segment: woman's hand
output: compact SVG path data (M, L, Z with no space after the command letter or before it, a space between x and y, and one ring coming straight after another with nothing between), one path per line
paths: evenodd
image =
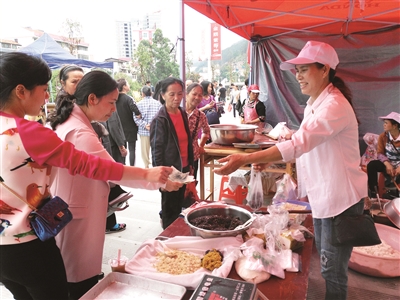
M168 179L166 184L165 189L161 189L164 191L166 191L170 192L179 190L183 185L183 183L177 182L172 181Z
M393 176L397 176L400 175L400 166L398 167L397 167L395 171L395 175Z
M246 158L247 154L233 154L219 160L217 161L220 163L228 162L224 165L217 169L213 169L214 173L221 175L227 175L233 172L238 169L242 166L246 164Z
M122 157L126 157L128 153L126 148L123 146L122 145L119 149L120 152Z
M161 166L159 167L155 167L147 169L145 169L145 177L144 179L149 181L150 182L158 182L163 184L167 182L169 176L172 172L172 167Z
M383 164L385 165L387 174L393 177L394 175L395 177L395 171L393 167L390 163L390 162L387 161Z

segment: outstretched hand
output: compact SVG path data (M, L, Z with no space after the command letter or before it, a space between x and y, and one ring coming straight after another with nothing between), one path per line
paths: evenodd
M150 182L158 182L164 184L167 182L169 176L172 172L172 168L171 167L161 166L159 167L155 167L147 169L145 169L146 171L145 180L149 181Z
M220 167L222 168L215 169L213 170L215 174L222 175L227 175L235 171L241 167L242 166L246 164L246 154L233 154L219 160L218 161L219 163L223 163L228 162L224 165Z

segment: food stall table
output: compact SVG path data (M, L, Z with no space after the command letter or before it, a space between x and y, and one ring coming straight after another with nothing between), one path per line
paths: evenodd
M215 201L213 190L214 192L214 176L213 169L222 166L219 164L214 162L214 161L233 154L238 153L247 153L259 151L263 150L263 148L252 148L248 149L244 148L237 148L233 146L210 143L204 147L204 152L200 156L200 179L199 177L200 185L200 199ZM270 168L264 172L282 173L286 173L292 176L294 171L294 162L274 162L280 164L285 164L285 168ZM208 167L210 170L210 195L205 196L205 167ZM256 133L253 143L273 141L263 134ZM243 166L239 169L250 170L250 166Z
M266 281L257 284L258 290L270 300L296 299L307 299L308 280L313 244L313 238L307 238L302 248L295 250L295 252L299 254L301 258L301 271L296 273L286 272L285 270L285 279L281 279L277 277L273 276ZM165 237L186 236L190 236L191 234L189 226L185 223L184 219L181 217L176 220L159 235ZM227 278L242 280L237 273L234 266L233 266ZM303 224L313 232L312 225L312 218L309 214ZM188 290L183 299L189 299L193 292L194 291ZM242 205L239 206L247 209L247 207ZM266 211L266 208L262 208L261 211Z

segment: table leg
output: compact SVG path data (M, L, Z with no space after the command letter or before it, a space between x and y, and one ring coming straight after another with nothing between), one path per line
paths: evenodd
M210 200L213 201L214 201L214 175L213 171L214 167L214 163L213 161L209 168L210 170Z
M204 174L205 176L204 168L205 163L204 154L201 154L200 157L200 200L204 200L205 198L205 191Z

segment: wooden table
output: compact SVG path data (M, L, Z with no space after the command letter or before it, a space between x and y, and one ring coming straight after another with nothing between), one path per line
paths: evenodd
M210 143L204 147L205 152L200 155L200 179L199 177L200 185L200 199L209 200L217 200L214 197L214 176L213 169L222 166L214 161L236 153L246 153L259 151L264 150L260 148L258 149L250 149L236 148L232 146L221 145ZM275 163L286 164L286 168L276 169L269 169L265 172L282 173L287 173L293 176L293 168L294 162L289 162L285 163L281 161ZM205 167L210 168L210 193L206 198L205 191ZM263 135L256 133L255 141L267 141L271 139L269 139ZM249 166L244 166L239 169L251 170Z
M285 279L281 279L277 277L273 276L268 280L258 284L257 285L258 290L270 300L293 300L306 299L308 286L308 278L313 245L313 239L307 239L302 248L295 250L295 252L299 254L301 258L301 272L293 273L289 272L285 272ZM181 217L176 220L159 235L162 236L169 237L182 236L191 236L190 229ZM227 278L242 280L237 273L234 266L233 266ZM304 223L304 225L313 232L311 215L308 215ZM184 299L189 299L193 292L190 290L186 292ZM245 208L247 206L240 206Z

